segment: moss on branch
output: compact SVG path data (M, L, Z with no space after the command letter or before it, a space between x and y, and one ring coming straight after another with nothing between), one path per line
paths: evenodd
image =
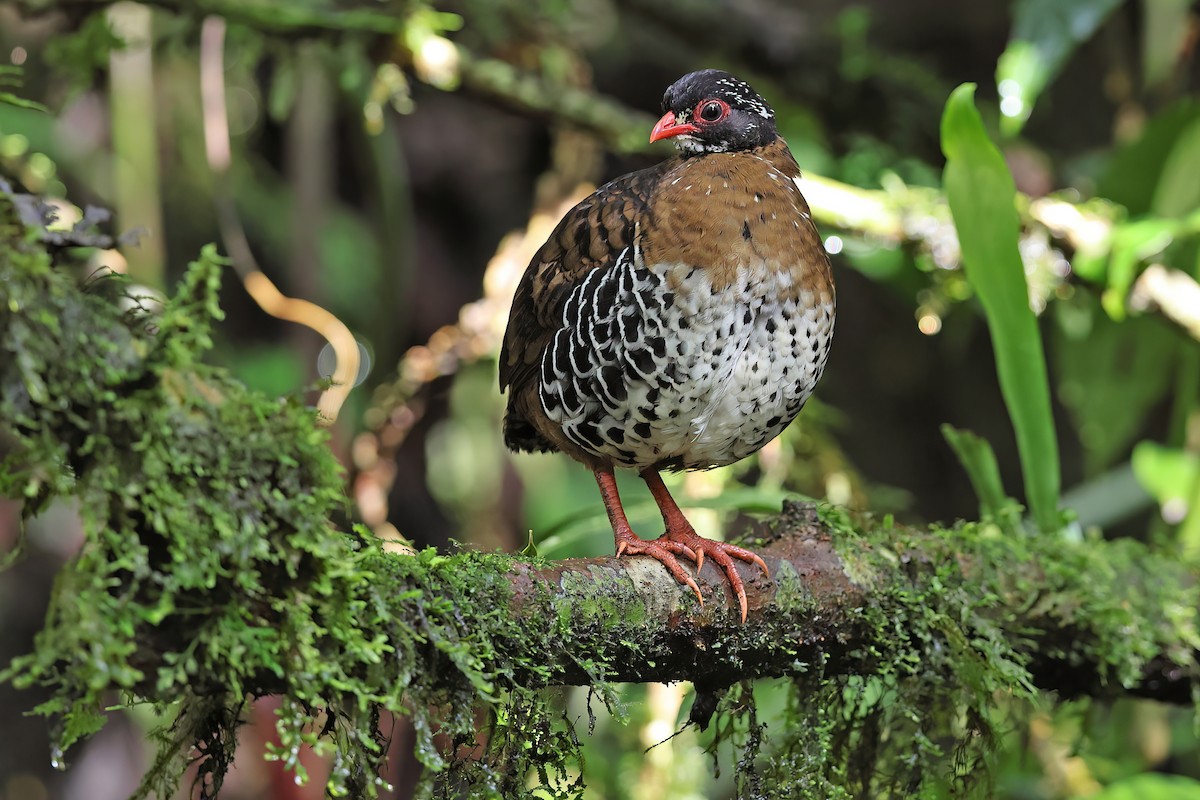
M740 626L725 584L709 565L699 576L707 601L703 608L657 565L642 559L537 562L486 554L390 553L366 534L343 532L343 480L310 408L254 394L198 359L208 346L222 261L208 249L160 311L144 308L116 277L79 282L70 269L70 241L49 245L41 227L18 220L15 196L0 184L0 417L4 420L0 488L36 514L53 496L78 496L88 539L64 570L36 649L3 672L7 681L48 686L55 698L38 710L55 718L62 749L97 730L116 691L165 715L159 756L142 789L166 797L193 755L202 754L201 795L214 796L232 757L238 717L249 698L281 694L278 757L298 771L302 744L334 754L330 792L373 797L385 749L376 732L381 709L411 715L429 791L520 797L530 792L525 776L538 774L552 796L577 796L578 738L543 686L586 683L609 702L616 681L693 680L699 690L692 717L742 746L738 780L777 797L827 796L834 785L884 797L926 783L969 779L986 753L997 718L1037 687L1068 695L1138 694L1184 703L1197 693L1197 586L1190 570L1135 543L1008 537L986 524L923 532L804 506L787 508L759 543L774 579L747 570L751 620ZM783 676L791 686L793 723L765 739L753 720L747 679ZM21 197L26 216L39 206Z

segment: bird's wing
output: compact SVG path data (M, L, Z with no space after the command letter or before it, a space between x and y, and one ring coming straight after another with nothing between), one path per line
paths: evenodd
M594 270L614 267L622 250L633 245L639 221L647 212L652 195L668 161L655 167L626 175L603 186L567 213L546 242L533 257L516 290L500 355L499 374L501 389L508 388L515 394L537 375L542 355L555 333L563 324L563 309L572 290Z

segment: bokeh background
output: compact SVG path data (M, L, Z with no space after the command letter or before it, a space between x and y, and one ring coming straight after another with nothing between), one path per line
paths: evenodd
M729 469L677 477L672 485L703 534L731 531L798 494L920 526L978 517L978 501L940 426L970 429L992 442L1007 491L1021 499L1021 466L998 385L986 323L963 272L941 187L940 116L951 90L969 80L1022 193L1022 254L1047 348L1066 496L1077 530L1148 539L1192 558L1199 553L1200 351L1200 114L1196 8L1185 0L1063 0L963 3L910 0L790 3L785 0L428 0L62 3L0 1L0 175L21 190L59 199L65 225L94 207L112 210L112 232L136 231L136 244L89 254L89 268L125 271L150 295L168 289L207 242L231 257L215 360L264 393L303 395L326 411L357 517L381 536L422 546L520 550L531 542L549 558L611 553L612 538L590 473L558 456L511 456L502 448L495 358L515 280L561 214L598 183L670 154L645 142L664 88L688 70L720 66L748 79L770 102L808 180L804 187L833 259L838 287L838 326L825 379L798 422L757 456ZM1195 782L1153 782L1152 773L1200 777L1192 712L1139 701L1099 705L1076 701L1013 729L996 774L996 797L1196 797ZM687 686L628 687L625 723L598 717L585 773L589 798L722 797L732 788L715 775L704 735L688 730L665 744L689 706ZM21 716L39 697L0 685L0 800L127 797L147 763L149 719L123 714L54 770L44 720ZM81 540L73 510L63 506L29 523L29 553L0 579L0 661L32 648L56 568ZM319 798L321 780L302 786L260 756L271 733L271 701L250 709L228 798ZM391 777L398 797L407 797L416 775L402 720L395 726ZM622 484L634 526L651 537L660 523L649 497L635 479ZM357 350L361 364L345 401L321 385ZM16 540L20 509L0 505L0 548ZM586 729L584 698L568 692L562 702ZM764 683L759 701L769 710L774 688Z

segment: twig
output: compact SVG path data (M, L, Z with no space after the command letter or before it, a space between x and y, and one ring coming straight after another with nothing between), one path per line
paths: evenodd
M329 386L318 399L317 408L323 420L330 424L335 421L346 398L355 384L359 370L359 350L357 341L347 326L332 313L310 301L285 296L259 268L240 220L228 183L231 153L225 96L223 53L225 20L218 16L208 16L202 25L200 51L200 73L206 157L218 184L214 196L220 228L234 266L247 292L266 313L274 317L309 327L328 341L337 361Z
M1139 311L1157 310L1187 331L1194 338L1200 341L1200 284L1191 276L1181 271L1170 269L1161 264L1154 263L1146 268L1133 287L1130 299L1130 306Z

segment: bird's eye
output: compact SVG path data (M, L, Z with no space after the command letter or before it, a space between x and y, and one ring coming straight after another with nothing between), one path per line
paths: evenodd
M704 121L713 122L719 120L724 116L726 108L722 103L715 101L709 101L703 105L700 111L700 116Z

